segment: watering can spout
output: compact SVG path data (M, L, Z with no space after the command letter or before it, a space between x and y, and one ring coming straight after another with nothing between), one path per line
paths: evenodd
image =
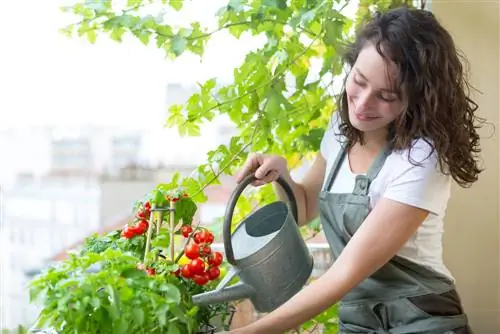
M234 285L229 286L199 294L192 297L193 302L198 305L203 305L214 304L239 300L249 298L255 294L255 290L250 286L244 283L240 282Z
M239 270L233 267L225 276L218 285L215 290L195 295L192 298L193 303L201 306L202 305L214 304L218 303L234 301L241 299L245 299L251 297L255 294L254 288L249 285L242 282L241 281L233 285L229 286L228 285L231 281L239 272Z

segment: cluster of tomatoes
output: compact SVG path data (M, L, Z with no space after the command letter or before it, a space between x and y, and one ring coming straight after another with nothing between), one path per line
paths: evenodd
M143 235L148 229L149 225L148 220L147 220L150 215L151 211L151 206L149 202L146 202L138 212L135 220L135 224L131 226L127 224L122 231L120 235L124 238L129 239L139 235Z
M223 256L221 252L213 251L210 246L214 240L213 234L209 231L204 229L193 232L192 226L186 225L181 228L182 235L186 238L192 238L185 246L184 249L185 256L191 261L188 263L183 265L180 269L180 273L184 278L191 279L198 285L206 285L209 281L217 279L220 275L220 271L219 267L223 260Z
M169 195L165 196L165 199L170 202L171 201L175 203L176 202L180 200L182 196L183 197L188 197L188 194L186 193L182 193L184 194L176 196L174 195L175 196L171 196Z
M149 202L146 202L138 212L135 220L135 224L131 226L127 224L122 231L120 235L124 238L129 239L139 235L143 235L148 229L149 225L148 220L147 220L151 212L151 206Z

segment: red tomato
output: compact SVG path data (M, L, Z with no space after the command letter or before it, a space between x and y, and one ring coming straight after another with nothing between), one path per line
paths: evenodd
M217 251L215 251L210 258L208 262L209 262L210 265L214 266L218 266L222 263L223 257L222 253Z
M193 277L193 281L197 284L200 285L204 285L208 283L209 280L208 279L205 275L196 275Z
M189 225L185 225L183 226L182 226L181 230L181 234L186 238L188 238L190 234L191 234L193 230L191 226Z
M199 257L200 252L200 248L198 244L194 243L189 243L185 248L185 255L190 259L195 259Z
M211 280L217 279L219 276L220 275L220 271L219 267L215 266L212 267L207 270L209 277L210 281Z
M156 272L154 268L147 268L146 271L148 275L152 276L156 274Z
M143 220L143 221L140 222L128 228L136 235L141 235L145 233L146 230L147 232L148 226L148 222Z
M135 232L129 227L127 226L122 230L121 235L121 236L127 239L130 239L134 237L135 236Z
M204 241L202 232L196 232L193 237L193 240L197 243L203 243Z
M211 247L209 246L203 246L201 250L201 252L205 255L210 255L211 253Z
M151 207L151 205L149 201L144 204L144 208L146 211L150 211Z
M186 278L190 278L194 275L193 274L189 265L184 265L183 267L182 265L181 272L182 276Z
M202 275L204 271L205 267L205 264L201 259L197 258L195 259L193 259L189 264L190 270L193 274L198 275Z
M202 231L203 235L202 237L205 243L210 244L214 241L214 235L209 231Z

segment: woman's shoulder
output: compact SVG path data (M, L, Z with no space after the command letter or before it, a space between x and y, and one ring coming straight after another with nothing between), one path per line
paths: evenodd
M401 164L409 166L428 166L430 167L438 165L438 155L436 151L432 141L428 139L423 138L419 138L413 140L409 148L394 150L391 154L395 163Z
M391 152L390 161L392 162L386 166L385 175L385 189L383 196L406 204L421 208L438 215L443 215L450 195L451 178L448 174L443 173L438 162L438 155L432 144L432 142L424 139L416 139L410 148Z

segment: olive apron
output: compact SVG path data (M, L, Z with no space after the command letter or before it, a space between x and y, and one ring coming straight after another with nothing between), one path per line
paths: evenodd
M381 333L400 334L421 333L432 334L471 333L467 324L467 318L462 309L460 301L453 282L446 277L423 266L416 264L396 255L385 265L347 294L339 304L339 320L340 333L348 334L355 333ZM331 169L319 197L320 217L324 232L332 251L334 260L338 257L352 236L370 213L370 200L368 193L370 185L381 169L390 151L386 147L375 159L366 175L357 175L353 193L333 193L329 191L346 155L346 149L342 148Z

